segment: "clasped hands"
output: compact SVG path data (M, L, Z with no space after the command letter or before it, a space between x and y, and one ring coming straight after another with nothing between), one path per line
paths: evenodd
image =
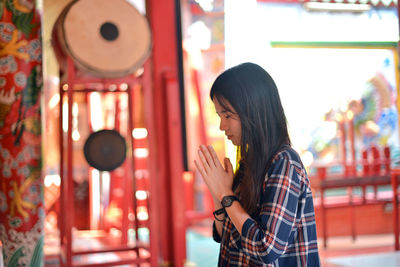
M211 145L205 146L206 145L201 145L198 150L199 160L200 161L194 160L196 167L200 173L203 178L215 201L221 202L223 196L229 195L233 195L232 188L233 179L234 175L233 170L233 166L228 158L224 158L224 167L220 162L215 151Z

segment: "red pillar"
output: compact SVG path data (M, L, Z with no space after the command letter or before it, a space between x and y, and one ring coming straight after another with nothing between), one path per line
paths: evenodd
M152 82L151 93L147 92L147 96L151 95L151 116L148 121L154 121L153 129L148 131L150 142L157 145L151 145L150 150L152 161L158 164L151 167L151 187L157 195L159 212L159 240L161 240L160 265L167 266L183 266L186 255L185 226L185 217L183 173L182 129L180 103L179 83L177 30L175 0L147 0L147 13L152 31L153 43L151 63L152 63Z
M41 178L41 127L40 104L40 92L42 88L42 48L40 38L40 18L35 9L35 1L7 1L1 6L0 21L1 28L0 37L0 158L0 237L3 244L3 251L5 259L5 266L42 266L43 262L44 217L45 213L43 199L43 182Z

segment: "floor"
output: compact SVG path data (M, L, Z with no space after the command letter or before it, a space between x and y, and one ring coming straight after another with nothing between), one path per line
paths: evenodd
M354 241L349 237L331 237L328 241L328 245L326 249L320 247L320 254L322 267L400 267L400 252L394 252L394 239L392 234L383 234L381 235L368 235L358 236ZM186 238L187 244L187 262L185 267L212 267L217 266L218 255L219 251L219 244L213 241L211 235L211 229L206 225L202 225L195 227L191 227L187 232ZM117 256L110 253L101 254L102 257L86 258L85 262L99 263L110 260ZM57 258L51 257L46 257L45 267L54 267L59 266ZM47 243L46 252L51 252L56 253L57 247L56 238L52 244ZM84 242L85 247L95 247L99 246L98 241L91 239ZM322 245L322 239L318 242Z
M328 241L328 245L326 249L320 247L320 254L322 265L324 267L400 267L400 252L394 252L394 240L392 234L384 234L380 235L372 235L358 236L354 241L349 237L331 237ZM190 267L211 267L217 265L217 261L219 248L218 244L214 242L210 236L208 231L195 226L187 232L187 254ZM322 245L322 239L318 242Z
M400 267L400 252L396 252L394 249L394 240L392 234L386 234L382 235L372 235L360 236L354 241L349 237L336 237L329 239L328 246L326 249L320 248L320 253L322 262L322 266L331 267L357 267L361 266L366 267Z

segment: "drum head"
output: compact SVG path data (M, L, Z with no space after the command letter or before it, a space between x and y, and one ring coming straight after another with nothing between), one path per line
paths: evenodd
M80 0L73 2L64 9L55 27L58 42L60 42L64 53L71 56L76 66L83 70L100 77L121 77L134 72L143 65L149 54L151 49L151 35L149 25L146 17L139 13L136 8L125 0Z
M84 147L84 155L89 165L101 171L111 171L115 169L121 165L124 161L126 156L126 145L125 140L117 131L113 130L101 130L91 134L86 141Z

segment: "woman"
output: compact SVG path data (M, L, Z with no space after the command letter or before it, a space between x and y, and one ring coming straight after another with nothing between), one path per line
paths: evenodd
M239 168L235 173L229 159L224 158L224 166L220 163L212 146L199 146L199 161L195 161L195 165L205 181L213 197L215 205L213 231L214 240L221 243L218 266L320 266L317 242L314 206L308 177L298 154L292 149L287 127L286 119L277 88L272 78L264 69L254 63L244 63L224 71L216 80L211 89L210 95L220 119L220 128L238 149L239 157Z

